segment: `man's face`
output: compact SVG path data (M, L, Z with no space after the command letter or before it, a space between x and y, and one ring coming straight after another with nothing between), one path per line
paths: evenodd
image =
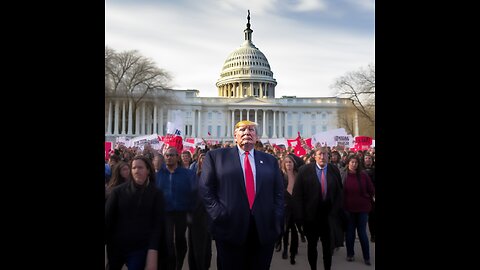
M316 162L319 166L323 168L323 167L327 165L328 161L328 155L326 151L321 150L317 150L315 154L315 158Z
M176 150L171 148L170 148L165 152L164 156L165 158L165 162L167 166L174 166L177 164L178 160L178 154Z
M239 147L245 150L244 147L247 147L246 151L252 149L258 138L257 135L255 126L251 125L242 125L235 129L234 134L235 140Z

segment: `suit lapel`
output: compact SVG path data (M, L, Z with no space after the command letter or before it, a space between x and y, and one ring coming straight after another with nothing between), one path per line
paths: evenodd
M260 191L261 186L262 182L261 179L263 179L263 177L260 177L260 173L264 172L263 171L263 162L266 162L261 159L261 155L256 153L259 152L255 150L254 152L255 166L256 170L255 171L256 187L255 198Z
M336 181L333 176L333 169L331 165L328 164L326 165L327 169L326 181L327 183L327 193L326 195L328 200L331 196L329 195L332 194L333 189L332 188L334 187L335 183L334 181Z
M320 179L318 177L316 169L316 165L314 162L312 167L311 165L310 168L310 174L313 180L314 180L313 183L314 181L312 188L315 189L311 191L317 192L320 192Z
M246 190L244 173L242 168L240 159L238 147L236 145L232 150L230 155L228 156L234 155L233 162L233 170L235 171L239 171L241 176L234 179L232 180L236 181L240 181L241 189L246 198L247 198Z

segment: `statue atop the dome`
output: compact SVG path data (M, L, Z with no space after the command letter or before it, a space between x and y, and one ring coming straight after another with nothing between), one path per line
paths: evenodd
M248 9L248 13L247 20L248 20L247 24L247 28L250 28L250 12Z

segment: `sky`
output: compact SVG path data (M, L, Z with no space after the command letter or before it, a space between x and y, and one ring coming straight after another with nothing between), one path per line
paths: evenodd
M277 82L275 98L287 95L301 97L324 97L335 96L335 91L332 86L337 78L375 63L375 0L167 0L105 0L105 45L118 52L132 50L139 50L140 54L153 60L157 66L169 72L173 78L171 83L172 89L198 89L200 97L215 97L219 95L215 84L220 77L222 67L228 55L240 47L244 40L244 31L247 21L247 10L250 10L250 20L252 32L252 42L266 57Z

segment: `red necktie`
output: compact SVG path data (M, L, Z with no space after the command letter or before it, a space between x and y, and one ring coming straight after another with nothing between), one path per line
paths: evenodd
M323 169L320 169L321 175L321 187L322 197L324 201L326 198L326 192L325 194L326 188L325 189L326 185L326 181L325 176Z
M249 152L245 150L244 166L245 172L246 186L246 190L249 203L250 209L252 208L255 196L254 179L253 173L249 160Z

